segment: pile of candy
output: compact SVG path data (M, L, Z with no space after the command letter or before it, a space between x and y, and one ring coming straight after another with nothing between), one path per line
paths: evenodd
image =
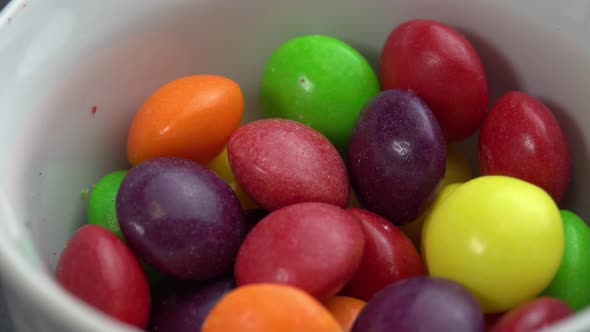
M61 254L56 273L57 280L67 290L113 318L150 331L257 332L418 331L535 331L590 305L590 229L573 212L558 209L570 180L570 159L565 136L552 112L541 102L520 91L506 92L488 109L488 87L481 60L468 40L452 28L433 20L411 20L393 29L383 46L378 77L362 55L341 40L319 35L302 36L285 42L270 56L259 87L262 119L241 126L244 104L240 86L228 78L210 75L189 76L169 82L150 95L135 115L128 133L127 157L132 168L107 174L91 190L88 206L88 221L73 236ZM452 145L479 131L479 176L474 178L465 159Z

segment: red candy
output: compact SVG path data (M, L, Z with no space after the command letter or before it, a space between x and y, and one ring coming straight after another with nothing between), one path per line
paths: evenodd
M484 70L478 55L467 39L451 27L432 20L411 20L395 28L388 37L381 54L380 77L383 89L405 89L410 90L423 99L435 115L446 139L452 141L461 140L471 135L476 131L484 117L488 104L488 89Z
M63 287L82 300L118 320L142 328L146 328L150 307L150 292L146 278L138 260L122 241L113 233L103 227L92 224L83 226L74 234L61 254L57 267L56 276L57 280Z
M489 332L530 332L539 330L569 316L573 313L570 307L564 303L556 299L548 297L541 297L528 302L513 309L504 315L492 328Z
M228 154L231 167L237 180L246 192L264 209L272 211L291 204L303 202L322 202L345 207L351 192L345 165L334 146L323 136L313 129L295 121L280 119L266 119L247 124L237 130L232 136L228 144Z
M343 289L342 293L354 297L367 301L371 299L373 295L390 284L403 279L419 275L426 274L426 269L415 247L403 232L386 219L366 210L355 208L346 210L359 221L365 236L365 246L362 260L358 269L351 281Z
M496 102L485 119L480 132L478 154L480 170L483 175L505 175L515 177L539 186L547 191L558 204L565 194L570 177L570 158L566 138L555 117L545 105L525 93L513 91L505 94Z
M363 255L364 241L363 231L354 217L339 207L323 203L300 203L274 211L258 223L247 236L240 249L235 266L235 276L237 285L266 282L288 284L302 289L321 300L325 300L336 294L351 278L357 269Z

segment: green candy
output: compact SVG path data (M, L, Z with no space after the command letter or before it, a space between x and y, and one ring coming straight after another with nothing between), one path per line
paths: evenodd
M91 224L97 224L110 230L123 240L125 240L119 225L116 212L116 196L121 183L128 172L127 170L119 170L106 175L97 182L90 193L87 209L88 217L88 222Z
M590 304L590 228L575 214L566 210L560 211L563 224L565 241L564 254L559 270L550 284L543 292L543 295L550 296L560 299L567 304L574 310L579 310L584 308Z
M263 75L260 91L260 103L263 116L269 118L284 118L297 121L316 129L329 139L341 152L345 151L356 119L363 106L380 91L379 81L374 71L364 57L349 45L335 38L321 35L308 35L289 40L274 51L267 63Z

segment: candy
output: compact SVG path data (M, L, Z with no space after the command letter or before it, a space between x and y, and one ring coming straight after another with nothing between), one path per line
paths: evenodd
M338 322L342 328L343 332L347 332L351 331L353 325L358 315L362 309L366 304L366 302L352 297L342 296L335 296L326 302L325 305L328 310L334 317Z
M220 300L211 311L204 322L201 332L228 332L232 331L249 332L341 332L339 324L323 306L315 299L299 289L287 285L269 284L256 284L237 288L229 293Z
M574 213L566 210L561 210L560 212L564 230L565 242L564 254L558 271L550 284L542 294L556 298L566 303L574 310L580 310L587 307L590 303L590 230L586 224Z
M418 222L422 222L422 225L414 223L409 224L408 226L419 227L419 230L411 230L418 233L413 235L419 237L416 239L411 239L418 242L420 246L416 248L422 252L424 252L423 247L424 243L422 241L423 231L423 227L426 220L431 213L433 209L439 205L443 200L450 196L450 194L454 192L462 183L454 183L449 185L448 185L440 190L429 207L429 208L422 216L423 220L418 219Z
M158 157L167 157L172 156L190 159L202 163L207 163L221 152L231 134L239 125L242 119L243 107L243 98L240 87L233 81L225 77L206 75L197 75L180 78L164 85L147 98L135 115L128 133L127 144L127 160L134 166L146 160Z
M332 144L323 136L313 129L294 121L282 119L267 119L253 122L242 127L233 134L228 145L229 161L237 180L247 193L266 210L272 211L291 204L303 202L325 202L343 207L349 202L350 186L344 162Z
M532 97L521 92L511 91L502 96L493 106L482 125L479 138L478 155L480 172L485 175L503 175L515 177L537 185L547 191L559 205L566 191L570 176L570 158L566 138L555 117L546 106Z
M518 179L500 176L483 176L467 182L458 187L446 198L436 205L426 221L423 231L423 252L429 273L434 276L445 277L456 281L468 288L478 299L485 313L504 311L536 296L547 286L557 271L563 254L564 237L558 208L548 194L538 187Z
M237 181L230 166L227 152L227 148L224 148L222 152L212 161L207 166L226 183L230 186L237 196L242 206L246 210L255 209L259 206L248 195L241 187Z
M220 275L230 269L234 261L246 227L239 202L230 187L204 166L186 159L167 157L148 160L131 169L121 184L117 198L117 213L122 231L132 249L149 264L161 271L181 279L206 280Z
M398 90L389 90L381 93L368 103L360 114L352 134L348 154L349 171L354 190L361 204L367 209L383 216L398 225L410 222L416 219L426 204L437 184L443 178L445 171L445 143L439 127L432 113L420 99L411 93Z
M464 287L452 281L440 278L421 276L396 282L379 292L362 310L353 326L352 332L385 332L389 331L404 332L427 331L455 331L484 332L484 319L476 300Z
M484 70L478 55L467 39L454 29L442 23L431 20L416 19L404 23L395 28L388 37L381 54L380 78L383 89L402 89L411 91L424 100L436 117L447 140L452 141L462 140L473 134L479 127L484 117L488 104L488 89Z
M58 283L71 293L88 304L100 310L113 318L140 328L145 328L147 323L150 309L150 296L148 283L139 262L123 241L110 231L98 225L88 224L78 229L71 238L62 252L56 268L56 279Z
M541 297L520 305L501 317L497 322L490 330L490 332L530 332L537 331L571 315L573 311L565 304L556 299L548 297Z
M197 284L194 282L181 282L175 281L166 285L162 289L160 293L155 296L148 326L148 331L153 332L189 332L200 331L203 323L205 319L215 304L227 293L236 287L232 278L225 277L203 284Z
M265 67L260 88L260 100L262 112L265 117L277 117L291 119L308 125L322 133L343 153L346 149L352 128L359 112L365 103L380 91L379 83L376 75L371 67L359 53L347 44L335 38L319 35L308 35L289 40L273 52Z
M436 201L439 196L438 194L446 187L452 184L466 182L472 178L472 173L467 161L461 152L454 145L447 145L446 154L446 169L444 177L439 182L433 192L434 199L428 205L421 213L417 219L409 224L401 225L400 228L412 241L417 248L421 249L421 240L422 228L426 218L430 212Z
M363 255L364 241L363 231L358 222L352 215L338 207L323 203L310 203L296 204L274 211L262 220L250 231L239 250L235 265L235 276L238 286L255 283L265 283L269 282L286 284L300 288L321 300L325 300L335 295L350 280L357 269Z
M399 280L427 273L423 263L416 249L408 238L398 229L387 220L366 210L355 208L346 210L359 221L365 236L365 244L363 256L358 269L354 276L343 289L342 293L367 301L371 299L373 295L385 287Z
M119 225L116 213L116 205L115 203L118 190L120 185L128 171L126 170L118 170L110 173L106 175L97 182L90 193L87 209L88 217L88 223L92 224L96 224L104 227L115 233L118 237L124 240L124 238Z

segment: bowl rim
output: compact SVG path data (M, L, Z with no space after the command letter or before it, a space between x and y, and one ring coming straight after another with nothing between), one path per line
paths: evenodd
M13 241L6 232L0 232L0 274L4 288L15 290L32 305L44 314L57 320L64 326L76 331L102 331L135 332L140 330L126 324L118 322L107 315L88 305L74 296L58 285L48 273L40 273L41 269L35 267L21 258L22 254L12 245ZM590 325L590 306L586 309L578 312L569 318L554 325L543 331L560 331L565 328L570 332L587 330ZM35 4L27 0L10 0L0 12L0 33L2 33L2 25L11 20L17 15L23 15L19 10L25 5L30 6ZM9 205L4 188L0 188L0 218L9 219L14 224L18 224L13 207ZM509 0L502 1L509 4ZM590 32L590 25L586 30Z
M110 331L133 332L138 330L128 325L114 320L98 310L86 304L60 287L48 273L39 273L44 269L36 268L30 263L21 258L22 254L12 245L14 241L9 238L8 232L0 232L0 274L2 278L4 289L14 290L25 299L27 304L32 305L46 315L57 319L61 324L78 331ZM0 13L0 24L5 24L13 20L15 16L22 15L21 9L32 4L26 0L12 0L7 3ZM18 224L13 208L8 202L5 188L0 188L0 214L3 219L11 220L4 223ZM13 313L9 312L10 320Z

